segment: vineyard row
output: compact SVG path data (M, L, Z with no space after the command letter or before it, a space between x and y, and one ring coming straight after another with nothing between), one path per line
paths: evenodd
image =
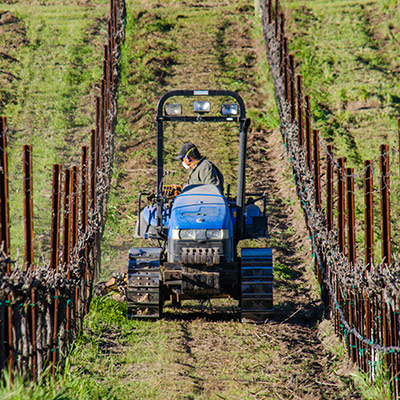
M28 145L23 146L23 191L25 242L24 263L10 259L10 232L8 186L7 125L5 117L0 117L0 370L8 369L12 380L15 373L29 376L36 382L50 364L54 376L59 361L63 365L64 356L82 324L84 316L88 311L94 279L99 266L99 246L105 222L107 200L110 187L114 152L114 136L117 114L117 90L120 78L119 64L120 58L120 46L124 38L125 0L110 0L110 17L108 23L108 37L104 47L103 73L100 85L100 94L96 99L96 114L95 127L92 131L90 146L82 146L80 164L64 170L60 164L53 165L52 200L50 237L50 254L35 262L34 248L33 205L32 147Z

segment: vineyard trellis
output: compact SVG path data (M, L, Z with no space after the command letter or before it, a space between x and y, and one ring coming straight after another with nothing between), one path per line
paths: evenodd
M100 94L96 99L96 113L95 128L91 132L91 145L82 147L80 165L65 169L59 164L53 165L50 253L46 262L35 262L34 252L33 207L32 147L28 144L23 147L23 177L25 244L24 261L12 260L10 254L10 231L8 189L7 124L5 116L0 118L0 370L8 369L12 380L15 373L30 376L36 382L50 364L54 376L58 361L62 364L63 358L81 326L88 309L92 293L93 280L99 268L99 246L105 223L107 200L111 181L114 150L114 136L117 114L117 90L120 78L119 66L121 46L123 40L126 9L124 0L110 0L110 16L108 22L108 38L104 46L103 73L100 86Z
M317 130L312 129L310 98L303 94L302 75L296 75L294 57L289 51L288 40L285 33L285 17L280 8L279 0L264 0L260 3L263 32L280 116L282 135L296 183L298 194L306 219L316 263L316 272L322 288L322 293L337 334L346 340L349 356L374 381L380 368L386 369L390 388L385 388L393 398L400 398L400 345L399 340L400 318L400 264L391 250L390 185L389 147L383 143L379 150L379 190L373 188L374 169L372 160L365 160L363 174L357 175L353 168L346 168L344 157L334 158L334 146L324 144ZM364 255L363 260L356 257L356 241L355 178L363 177L364 217ZM380 194L380 214L382 261L374 264L374 193ZM321 186L321 176L325 179L326 198L323 205ZM334 220L335 212L338 218L336 224ZM398 121L400 142L400 119ZM325 159L324 165L320 159Z

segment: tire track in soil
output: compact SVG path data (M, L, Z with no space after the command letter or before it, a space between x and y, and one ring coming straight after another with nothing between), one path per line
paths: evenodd
M293 279L284 282L278 278L275 290L275 313L264 325L245 325L237 322L238 313L230 316L225 314L224 306L214 305L217 315L209 311L192 316L184 315L187 319L182 325L181 345L189 360L182 364L187 368L182 378L191 381L199 398L237 398L231 388L241 384L246 386L246 398L269 399L360 399L348 376L352 368L348 361L338 368L336 356L329 353L321 337L319 322L322 318L323 306L309 283L315 280L310 267L311 253L308 235L296 197L296 192L290 177L279 130L271 133L251 131L250 136L253 143L257 142L257 148L264 148L267 162L263 164L265 172L262 176L262 181L274 196L270 198L268 205L271 212L271 223L280 234L273 235L281 245L274 245L274 261L291 268ZM259 157L264 155L260 152L251 159L255 166ZM294 227L293 233L287 233L288 227ZM252 173L257 174L257 166Z

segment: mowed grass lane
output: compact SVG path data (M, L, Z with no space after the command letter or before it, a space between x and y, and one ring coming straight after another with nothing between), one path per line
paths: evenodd
M51 176L53 163L60 163L66 168L80 163L80 149L82 145L89 145L90 131L94 126L95 98L99 93L99 84L102 72L103 46L106 36L106 24L109 8L109 0L81 1L64 1L60 0L37 2L20 0L0 5L0 51L2 55L0 59L0 113L8 118L9 167L11 236L12 253L14 257L17 249L24 250L23 218L22 163L22 145L29 144L33 145L34 218L36 254L40 255L49 249L49 230L51 214Z

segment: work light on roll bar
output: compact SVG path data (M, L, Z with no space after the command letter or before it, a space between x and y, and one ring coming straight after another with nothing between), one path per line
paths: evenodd
M182 105L178 103L166 103L164 107L165 114L169 116L175 116L182 115Z
M200 114L209 113L210 111L211 105L209 101L193 101L193 111Z
M236 104L221 104L221 114L224 115L237 115L238 113L238 105Z

